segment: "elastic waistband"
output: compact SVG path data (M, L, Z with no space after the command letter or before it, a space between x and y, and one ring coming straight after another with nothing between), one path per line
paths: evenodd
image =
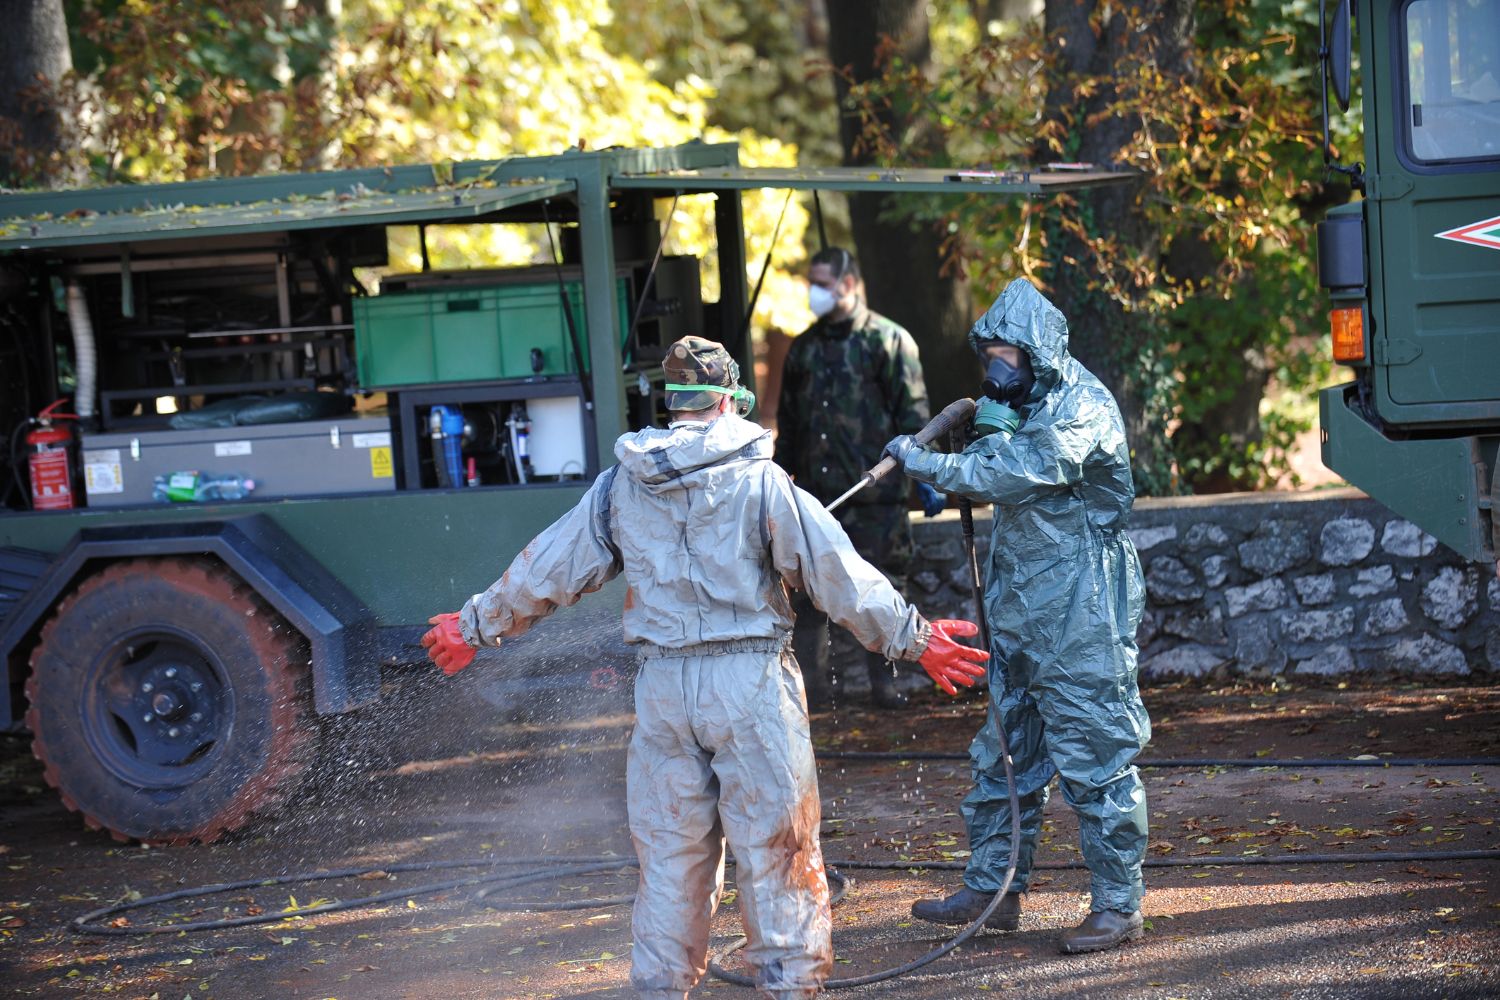
M667 657L714 656L742 653L764 653L779 652L790 644L792 634L786 633L778 637L770 638L748 638L707 642L679 647L667 647L644 641L636 644L636 656L641 661Z

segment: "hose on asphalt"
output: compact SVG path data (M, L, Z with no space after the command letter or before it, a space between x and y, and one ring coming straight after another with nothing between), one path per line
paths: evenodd
M285 912L167 925L156 924L133 926L121 921L119 914L145 906L252 887L352 877L383 870L386 874L423 869L422 863L247 880L165 894L92 911L70 922L74 932L111 935L198 932L283 920L289 917L328 913L472 885L482 886L474 898L484 901L491 893L551 878L570 877L635 867L623 858L473 860L429 863L432 870L492 865L533 866L540 863L551 867L517 874L502 872L444 881L406 890L394 890L357 900L334 902ZM823 985L824 990L856 987L899 977L936 961L971 940L999 907L1015 878L1020 854L1019 806L1011 758L1003 727L997 727L1009 796L1010 818L1010 846L1007 870L996 892L982 912L959 933L912 961L867 975L827 980ZM986 651L992 647L984 613L970 503L965 499L961 508L977 618ZM742 935L708 964L711 974L735 985L756 986L752 978L724 969L719 963L749 943ZM633 895L543 904L529 904L524 908L546 910L597 908L628 903ZM847 861L824 866L828 877L838 888L829 901L830 909L845 897L849 883L837 869L869 867L863 862ZM922 862L908 867L926 867Z
M1139 769L1190 769L1214 767L1231 768L1284 768L1427 767L1500 767L1500 757L1452 758L1379 758L1371 757L1349 758L1269 758L1188 758L1172 760L1144 758L1133 761ZM920 761L970 761L970 755L965 752L917 752L846 750L824 750L817 753L820 759Z
M578 857L542 856L507 858L490 857L365 866L253 878L180 890L113 904L87 912L69 921L68 928L77 933L104 936L141 936L216 931L347 910L472 886L484 886L483 894L548 880L603 873L623 873L638 867L634 859L607 855ZM241 890L385 874L466 868L527 868L524 872L503 871L463 877L378 893L371 896L276 912L211 920L175 923L125 924L118 919L129 912L163 904ZM1500 848L1456 851L1379 851L1222 856L1199 855L1177 858L1146 858L1144 868L1192 867L1225 868L1256 866L1343 864L1500 860ZM961 871L967 866L961 861L865 861L836 859L828 861L832 880L845 887L847 880L840 870L909 871ZM486 899L486 905L496 909L544 912L608 907L632 902L632 894L557 902L502 903ZM1084 861L1036 862L1033 871L1083 870Z
M71 920L69 928L76 933L118 936L212 931L347 910L472 886L480 887L473 898L499 910L555 911L603 908L631 903L634 894L552 902L491 900L493 893L548 880L623 871L638 867L631 859L606 856L575 858L542 856L510 859L486 858L407 863L257 878L186 889L96 909ZM502 870L287 911L186 923L130 925L121 915L129 911L181 900L258 887L405 872L475 868L528 869L521 872ZM1010 754L1003 726L996 726L1010 799L1010 850L1006 875L983 912L953 937L910 962L862 976L830 979L824 989L850 988L900 977L936 961L973 938L1001 904L1016 875L1020 850L1019 807ZM1500 860L1500 850L1395 852L1214 856L1144 859L1143 867L1223 867L1415 861ZM1500 762L1497 758L1391 759L1201 759L1169 761L1140 760L1138 767L1235 767L1490 766ZM933 871L963 871L968 864L957 861L909 861L875 862L840 860L827 862L827 877L837 887L828 904L834 907L846 897L850 882L838 869ZM992 648L983 606L970 505L961 503L961 513L978 619L985 649ZM968 754L930 752L826 751L818 755L826 759L869 760L969 760ZM708 963L711 974L734 985L755 986L753 978L722 968L721 962L748 943L742 935ZM1071 870L1087 868L1083 861L1037 863L1032 870Z

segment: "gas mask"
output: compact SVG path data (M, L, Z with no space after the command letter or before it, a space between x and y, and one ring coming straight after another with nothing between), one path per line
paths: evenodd
M994 357L988 363L981 391L987 398L1014 408L1019 408L1029 395L1035 381L1029 361L1023 353L1021 367L1013 367L1000 357Z
M981 390L983 398L974 417L976 429L983 435L1000 432L1010 435L1019 427L1020 417L1017 411L1029 395L1035 381L1027 356L1023 352L1021 366L1017 369L998 356L989 360Z
M838 303L838 297L834 292L819 285L810 285L808 295L809 308L816 317L821 318L835 309Z

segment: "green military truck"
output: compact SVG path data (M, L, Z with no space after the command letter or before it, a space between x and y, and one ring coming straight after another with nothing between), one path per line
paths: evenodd
M1494 507L1500 492L1500 349L1500 0L1324 0L1326 85L1344 109L1349 105L1353 27L1358 27L1365 163L1332 165L1363 191L1364 198L1333 210L1318 228L1320 280L1331 296L1334 360L1353 369L1354 381L1325 390L1319 400L1323 463L1466 558L1493 563L1500 554L1500 517Z
M614 438L662 417L664 347L690 331L722 340L753 374L740 191L759 187L1034 196L1129 178L1090 172L740 168L735 144L692 144L676 148L571 152L557 156L0 196L0 431L9 435L0 522L0 727L26 725L48 781L93 826L123 837L169 842L214 838L285 801L318 751L319 719L375 702L388 673L422 661L418 640L430 614L459 607L611 464ZM621 642L600 651L596 633L566 621L546 635L547 656L507 658L514 691L569 691L626 673ZM435 270L428 266L427 234L446 226L522 226L543 255L534 267ZM711 198L718 273L694 257L665 254L655 202L682 196ZM391 274L390 229L422 243L422 268ZM385 272L376 289L362 267Z

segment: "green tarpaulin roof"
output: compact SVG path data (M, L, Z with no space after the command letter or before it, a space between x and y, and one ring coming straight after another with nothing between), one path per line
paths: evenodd
M576 188L572 180L547 180L485 186L456 186L451 188L386 192L357 189L225 205L174 205L99 213L80 211L61 217L46 216L0 219L0 251L35 249L196 237L376 224L409 224L440 221L463 222L512 206L571 192Z
M624 189L644 189L688 192L772 188L905 193L964 193L1040 195L1054 192L1126 183L1139 177L1136 173L1105 171L1089 165L1032 169L892 168L850 166L814 168L731 167L614 174L611 186Z

